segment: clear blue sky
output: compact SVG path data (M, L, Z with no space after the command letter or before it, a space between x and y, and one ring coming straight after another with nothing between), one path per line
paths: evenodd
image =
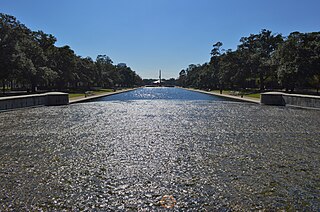
M53 34L58 39L57 46L69 45L77 54L84 57L89 56L95 59L98 54L106 54L113 60L115 64L124 62L144 78L158 78L158 69L162 69L163 78L177 77L180 70L186 68L190 64L201 64L209 61L212 44L218 41L223 42L225 49L235 49L239 43L239 39L252 33L256 33L265 28L277 33L287 35L293 31L307 32L320 31L320 0L207 0L75 0L56 0L52 1L46 0L0 0L0 12L9 14L14 16L32 30L42 30L47 33Z

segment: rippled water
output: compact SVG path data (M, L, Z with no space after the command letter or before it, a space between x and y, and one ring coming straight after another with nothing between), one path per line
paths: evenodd
M209 211L250 210L258 209L273 210L306 210L317 211L320 207L320 111L302 110L223 101L138 100L136 101L101 101L57 107L44 107L0 113L0 210L86 210L109 211L149 211L166 210L163 206L173 206L173 210Z
M127 92L116 95L108 96L99 99L94 101L121 101L144 100L169 100L184 101L196 100L219 101L223 101L227 100L220 97L205 94L194 91L185 90L185 89L162 87L147 87L145 88L139 88L131 92Z

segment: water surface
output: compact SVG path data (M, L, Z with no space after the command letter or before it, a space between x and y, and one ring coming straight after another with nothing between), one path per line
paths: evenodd
M127 92L115 95L109 96L104 97L93 101L122 101L145 100L166 100L187 101L195 100L218 101L223 101L226 99L212 95L209 95L193 91L191 91L179 88L165 87L147 87L145 88L139 88L131 92Z
M0 113L0 211L43 210L69 211L86 210L111 211L152 211L165 210L162 199L166 195L172 196L176 201L173 210L205 211L292 210L318 211L320 207L320 112L311 110L299 110L282 107L272 107L225 101L190 100L186 101L158 99L154 100L120 101L102 101L55 107L43 107Z

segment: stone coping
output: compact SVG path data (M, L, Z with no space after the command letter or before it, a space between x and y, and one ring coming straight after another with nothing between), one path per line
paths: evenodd
M67 105L69 102L68 95L67 93L57 92L49 92L40 94L22 95L17 96L1 97L0 100L0 111L5 111L31 107L46 106L50 106Z
M311 95L299 94L293 94L281 92L267 92L263 93L260 94L274 95L278 95L289 96L295 97L308 98L312 98L319 99L320 101L320 96Z
M261 94L261 104L269 105L284 106L294 107L308 109L315 109L319 110L320 108L320 96L309 95L297 94L291 94L280 92L266 92Z
M39 97L51 95L68 95L67 93L59 92L48 92L46 93L36 94L22 95L14 96L0 97L0 101L3 100L8 100L19 99L26 98Z

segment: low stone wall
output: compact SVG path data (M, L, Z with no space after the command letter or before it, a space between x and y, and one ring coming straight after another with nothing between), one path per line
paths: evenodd
M320 110L320 96L303 95L291 94L284 94L283 97L286 103L286 105L293 106L307 107L314 108L319 108Z
M267 105L271 105L284 106L286 105L285 101L283 97L284 93L278 92L268 92L266 93L262 93L261 96L260 102L263 104Z
M267 105L289 106L300 107L311 108L315 108L320 109L320 96L305 95L295 94L289 94L278 92L268 92L266 93L262 93L261 96L261 103Z
M67 93L57 92L50 92L45 94L46 98L45 103L46 106L50 106L65 105L69 104L69 97Z
M27 95L20 96L2 97L0 99L0 111L9 110L13 109L29 107L42 106L64 105L65 105L69 103L68 93L54 92L50 92L48 93L41 94Z

